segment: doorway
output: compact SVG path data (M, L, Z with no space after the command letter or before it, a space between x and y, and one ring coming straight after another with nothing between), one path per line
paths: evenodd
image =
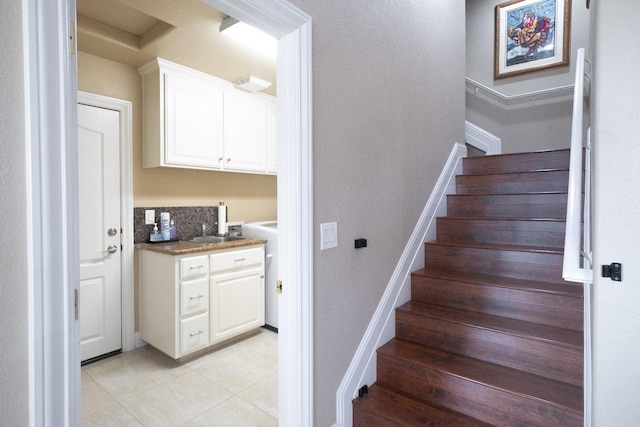
M78 91L78 103L99 110L116 114L118 122L118 145L119 153L115 172L119 181L118 187L117 201L119 208L113 221L117 222L119 228L114 236L118 246L117 255L120 273L117 279L122 302L119 306L119 318L117 326L120 337L117 348L126 351L134 349L134 316L133 293L134 273L133 258L134 254L133 239L133 221L129 213L133 210L132 169L131 159L132 145L132 102ZM82 225L82 206L80 206L80 222ZM80 299L83 299L81 284ZM81 354L81 360L86 360L85 356ZM83 230L81 225L80 232L82 237ZM81 340L85 334L81 332ZM79 173L82 178L81 167ZM81 320L83 315L80 313Z
M23 29L25 48L25 108L27 128L28 222L31 237L27 245L31 256L29 282L30 303L28 315L31 332L29 336L29 367L30 410L32 422L37 425L71 425L79 423L79 373L78 323L74 315L74 294L79 277L77 271L77 194L69 190L77 187L76 151L77 109L74 33L75 5L74 0L23 2ZM284 283L281 305L288 307L279 314L280 325L290 325L280 331L280 418L282 425L311 425L313 420L312 331L312 247L313 241L312 220L311 93L311 18L284 0L266 3L244 0L225 1L207 0L214 7L269 32L279 38L278 85L281 98L278 107L280 149L278 155L282 169L278 180L279 214L283 221L279 242L280 276Z

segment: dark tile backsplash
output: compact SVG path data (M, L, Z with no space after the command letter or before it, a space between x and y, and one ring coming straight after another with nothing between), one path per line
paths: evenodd
M202 224L205 223L211 227L217 220L217 206L207 206L205 207L148 207L134 208L134 243L141 243L149 241L149 233L153 230L153 225L145 225L145 210L151 209L155 210L155 220L160 228L160 212L169 212L171 217L175 222L178 238L182 240L188 240L198 236L202 235ZM207 234L214 234L216 229L214 228Z

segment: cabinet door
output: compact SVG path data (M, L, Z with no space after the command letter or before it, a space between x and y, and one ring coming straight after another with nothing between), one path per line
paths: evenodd
M264 100L250 94L240 92L236 90L227 90L224 96L224 169L230 170L266 173L267 165L266 155L268 136L268 103Z
M262 268L255 268L236 273L211 276L210 319L211 319L210 332L211 343L215 343L264 325L264 311L265 307L264 296L264 274Z
M223 87L198 76L184 73L166 72L164 76L165 94L165 161L168 165L212 169L218 169L222 168L223 138Z

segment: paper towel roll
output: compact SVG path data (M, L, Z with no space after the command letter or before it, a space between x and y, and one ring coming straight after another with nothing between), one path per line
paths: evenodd
M226 225L227 215L226 207L224 204L224 202L220 202L220 204L218 208L218 235L224 235L226 232Z

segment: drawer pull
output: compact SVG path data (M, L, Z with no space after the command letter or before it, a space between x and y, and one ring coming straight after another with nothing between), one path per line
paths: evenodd
M204 265L199 265L197 266L192 266L188 268L191 270L204 268Z
M195 297L189 297L190 300L194 300L199 299L204 297L205 296L201 294Z
M194 334L190 334L190 337L194 337L200 335L204 333L205 332L201 330L199 331L198 332Z
M240 259L236 259L235 262L243 262L247 259L246 258L242 258Z

